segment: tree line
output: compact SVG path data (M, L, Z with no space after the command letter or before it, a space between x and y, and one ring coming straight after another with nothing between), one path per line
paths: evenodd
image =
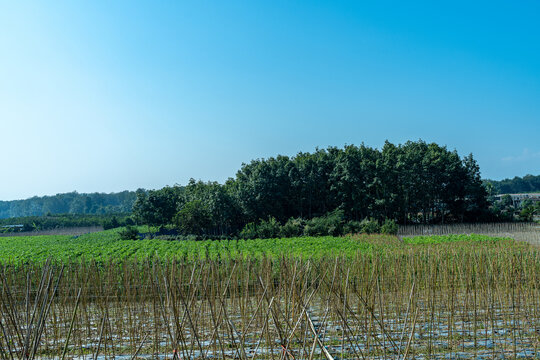
M512 179L506 179L498 181L494 180L486 180L485 182L489 192L493 194L510 194L521 193L540 192L540 175L534 176L529 174L523 177L519 177L517 176Z
M123 192L107 194L103 193L80 193L74 192L59 194L53 196L33 197L29 199L9 201L0 201L0 219L5 218L27 217L34 216L41 216L49 214L107 214L130 213L136 198L136 193L132 191L123 191Z
M238 234L249 226L271 222L283 225L295 219L306 221L328 218L332 214L339 214L344 223L368 221L384 224L387 219L401 224L494 221L498 215L490 212L486 189L481 179L479 167L472 154L461 158L456 151L450 151L444 146L419 140L396 145L387 141L380 150L363 144L359 146L349 145L342 148L334 147L319 149L311 153L300 153L291 157L280 155L266 159L258 159L242 165L234 177L222 184L191 179L186 186L168 186L162 189L148 191L138 190L133 208L133 216L137 223L157 226L175 224L183 233L214 235Z
M130 213L122 214L49 214L38 216L18 217L12 218L0 219L0 233L7 233L23 231L34 231L49 230L67 228L80 227L101 226L105 229L109 229L134 224Z

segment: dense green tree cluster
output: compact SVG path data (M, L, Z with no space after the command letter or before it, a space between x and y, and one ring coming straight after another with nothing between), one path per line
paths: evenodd
M436 223L489 220L487 194L480 177L479 167L471 155L461 158L456 151L450 151L445 147L420 141L410 142L397 146L387 141L381 150L362 145L358 146L350 145L340 148L317 149L314 153L300 153L293 157L281 156L255 160L243 165L236 175L224 184L191 180L185 187L175 186L147 192L138 191L134 207L134 216L138 223L154 225L176 224L183 232L210 235L224 235L237 233L249 223L256 227L261 225L261 219L273 219L274 225L285 226L292 219L303 219L308 222L315 218L325 219L334 211L341 211L345 223L370 219L382 223L388 218L402 224L415 223Z
M519 193L536 192L540 192L540 175L536 176L531 175L527 175L523 177L517 177L517 176L512 179L505 179L500 181L490 180L486 180L485 182L488 189L493 195L498 194L512 194Z
M131 212L133 204L136 198L136 193L131 191L123 191L123 192L107 194L103 193L92 193L86 194L74 192L54 195L54 196L33 197L25 200L0 201L0 218L9 218L33 216L40 216L48 214L105 214L126 213Z

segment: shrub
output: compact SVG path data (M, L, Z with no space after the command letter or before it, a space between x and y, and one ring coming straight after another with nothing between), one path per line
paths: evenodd
M120 224L116 216L112 216L111 219L108 219L104 221L103 226L104 230L112 229L115 228L120 227Z
M290 218L280 229L280 237L288 238L289 237L295 237L302 236L302 235L304 231L305 222L303 219L299 218Z
M257 227L255 223L251 222L247 224L246 224L240 233L240 237L244 239L255 239L257 236Z
M362 223L358 221L353 220L348 222L347 222L344 227L344 233L347 234L355 234L360 233L364 230L363 229Z
M257 227L257 236L262 239L270 238L274 238L278 237L280 232L280 227L281 229L279 222L273 217L269 217L268 220L261 220L260 224Z
M127 226L119 232L120 238L120 239L125 240L138 240L139 238L139 233L137 228L133 226Z
M380 233L381 229L380 225L379 225L378 221L372 218L368 219L367 218L363 220L362 220L361 224L362 232L368 234Z
M306 223L304 230L304 234L308 236L323 236L327 235L334 236L343 235L343 230L344 212L341 210L335 210L322 217L317 217L310 220Z
M385 234L396 235L398 231L398 226L396 222L394 220L390 219L386 219L384 223L381 227L381 233Z

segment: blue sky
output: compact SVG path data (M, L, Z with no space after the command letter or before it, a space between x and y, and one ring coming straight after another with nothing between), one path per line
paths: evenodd
M479 162L483 176L496 179L540 173L540 3L536 1L414 2L392 1L157 1L69 1L33 2L0 0L0 121L2 168L0 179L0 199L7 200L76 190L80 192L108 192L186 183L191 178L222 181L234 175L242 163L253 159L347 144L364 144L380 148L386 139L395 143L418 139L443 144L463 155L472 152Z

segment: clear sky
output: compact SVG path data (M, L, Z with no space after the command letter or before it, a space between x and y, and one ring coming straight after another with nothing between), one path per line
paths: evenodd
M255 158L310 151L322 147L361 143L380 148L386 139L395 143L418 139L443 144L463 155L472 152L480 164L483 177L498 179L540 173L540 7L539 1L293 1L289 0L255 1L20 1L0 0L0 199L5 200L72 191L87 192L108 192L186 183L191 178L222 181L235 175L241 164Z

